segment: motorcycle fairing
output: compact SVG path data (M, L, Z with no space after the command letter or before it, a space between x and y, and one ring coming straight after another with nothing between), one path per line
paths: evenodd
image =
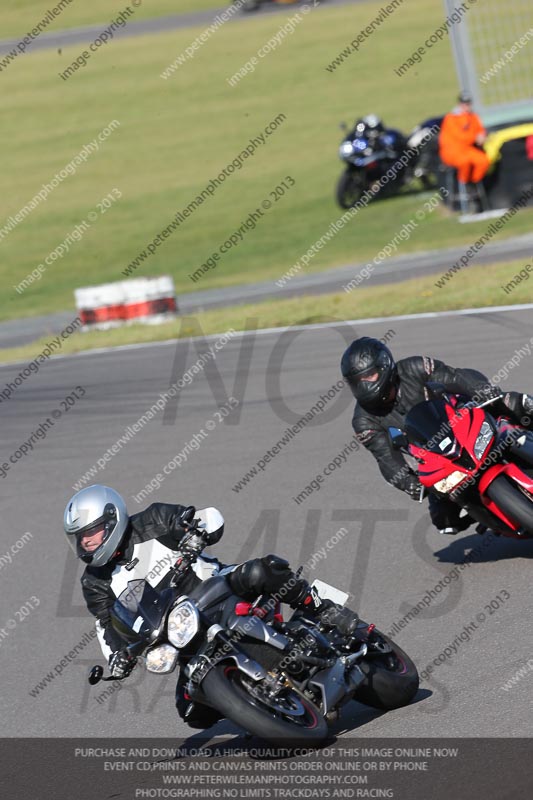
M110 615L113 628L128 642L132 643L148 638L152 631L158 631L168 611L176 596L176 590L168 588L158 593L146 580L129 581L128 585L113 604Z
M284 650L289 646L290 642L288 638L274 630L271 626L265 625L261 619L255 616L247 616L243 617L233 612L229 615L226 626L244 636L250 637L266 643L280 650Z
M442 400L434 400L421 402L409 412L406 422L406 432L412 444L411 451L419 463L419 477L422 484L427 487L431 487L454 471L464 472L465 478L473 473L480 462L474 454L474 447L482 425L488 415L481 409L469 407L455 409L448 403Z

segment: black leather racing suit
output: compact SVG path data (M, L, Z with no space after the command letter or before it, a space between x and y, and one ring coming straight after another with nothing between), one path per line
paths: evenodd
M426 384L431 381L443 384L448 392L472 397L480 388L489 386L488 378L476 370L450 367L443 362L426 356L413 356L397 361L398 387L394 401L380 411L367 411L360 404L356 404L352 422L357 440L367 448L377 460L380 471L387 482L406 492L413 481L413 475L401 454L392 448L388 432L389 427L403 428L406 416L413 406L427 399ZM460 508L448 498L439 498L435 495L429 494L429 506L432 522L439 529L457 526ZM502 401L506 408L501 410L517 421L525 413L522 404L522 394L515 392L509 392L503 396Z

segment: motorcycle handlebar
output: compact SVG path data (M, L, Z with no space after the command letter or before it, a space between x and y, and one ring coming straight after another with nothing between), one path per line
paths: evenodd
M479 408L482 408L491 404L501 399L500 397L494 397L479 403L475 403L474 405Z
M446 392L440 384L434 384L430 382L428 386L430 393L437 398L445 400L445 402L450 403L453 396L460 396L453 393ZM482 401L469 400L463 403L461 403L459 407L464 408L482 408L501 400L501 396L495 396Z

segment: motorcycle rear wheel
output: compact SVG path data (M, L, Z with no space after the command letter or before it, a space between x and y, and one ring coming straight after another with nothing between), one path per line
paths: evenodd
M228 719L234 722L251 733L272 744L297 747L302 746L317 745L323 742L329 735L327 723L314 704L291 689L287 691L282 702L286 702L286 713L281 704L268 704L265 700L251 692L253 682L234 665L217 665L207 674L202 683L202 689L209 703ZM304 710L300 716L291 716L291 710Z
M415 665L406 653L390 639L375 628L374 633L383 639L392 648L393 654L386 656L377 656L370 658L366 658L358 664L365 676L365 682L359 686L354 696L354 700L378 709L391 710L408 705L417 693L419 685L419 676Z
M487 495L492 500L500 507L502 511L526 531L529 537L533 537L533 498L529 498L518 486L518 485L503 475L499 475L487 488Z

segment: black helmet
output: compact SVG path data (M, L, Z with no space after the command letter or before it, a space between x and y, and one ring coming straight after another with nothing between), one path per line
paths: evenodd
M355 397L362 406L367 409L376 409L382 406L387 406L391 401L391 390L396 386L398 378L396 363L389 349L383 343L376 339L368 337L363 337L356 340L347 348L342 357L341 364L342 375L349 385Z

